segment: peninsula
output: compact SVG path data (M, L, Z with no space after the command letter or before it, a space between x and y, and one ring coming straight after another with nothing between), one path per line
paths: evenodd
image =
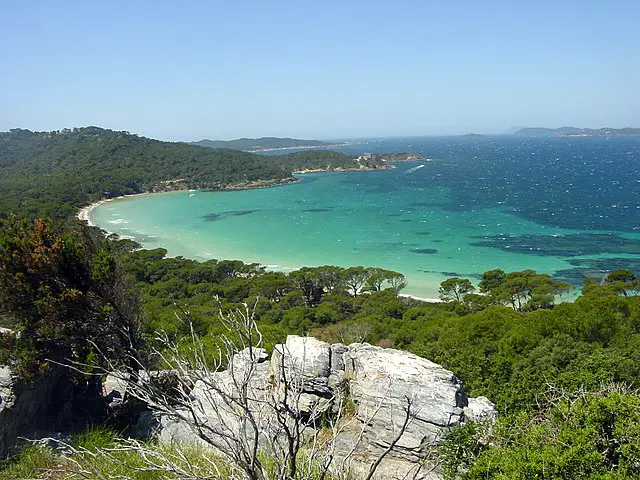
M213 140L205 139L194 142L188 142L189 144L202 147L215 148L225 148L250 152L256 152L295 148L307 149L316 148L324 148L348 145L345 143L332 143L323 141L288 138L270 137L262 137L258 138L243 138L225 141L223 140Z
M413 153L401 152L403 153L378 153L374 154L370 153L366 153L358 158L360 159L372 162L398 163L407 162L411 162L425 160L423 156Z

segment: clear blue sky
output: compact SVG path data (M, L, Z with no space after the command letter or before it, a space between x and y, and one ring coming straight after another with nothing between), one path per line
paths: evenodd
M167 140L219 139L267 135L324 138L367 136L423 135L475 132L500 134L512 126L640 126L640 0L477 1L473 0L369 1L213 1L4 1L0 1L0 130L18 127L41 131L93 124Z

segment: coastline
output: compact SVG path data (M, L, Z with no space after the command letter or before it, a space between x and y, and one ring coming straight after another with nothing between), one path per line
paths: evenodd
M91 216L93 210L100 206L116 200L128 199L152 195L158 193L168 193L166 192L144 192L142 193L132 194L109 198L94 202L79 209L75 216L78 220L87 222L88 226L99 228L109 235L116 233L105 228L95 223ZM420 302L431 303L440 303L443 301L438 298L406 293L399 293L398 296L403 298L415 300ZM190 190L185 189L180 191L186 192ZM315 172L304 172L307 173L317 173Z
M333 169L310 169L296 170L291 173L296 174L321 173L345 173L349 172L370 171L374 171L385 170L397 168L393 165L385 163L382 167L378 168L359 167L349 168L340 168L340 167Z
M136 197L158 193L164 193L170 191L189 191L193 190L220 191L253 190L253 189L270 188L296 183L302 180L296 177L287 177L277 181L273 179L269 180L260 180L242 184L229 185L216 189L199 189L178 188L167 190L162 190L123 195L117 197L107 198L94 202L79 209L75 216L80 220L87 222L89 226L97 227L91 219L91 213L94 208L114 200ZM395 168L395 166L386 163L382 168L369 168L365 167L351 168L319 169L305 169L293 171L292 174L326 173L334 172L339 173L362 171L374 171ZM182 181L185 179L179 179L162 182L166 184Z
M442 303L442 300L441 300L437 298L421 297L409 294L402 293L398 293L398 296L415 300L428 303Z
M138 197L149 195L153 193L159 193L157 192L142 192L144 193L131 194L115 197L103 199L85 206L78 210L75 216L79 220L86 221L89 226L101 228L103 230L107 231L107 233L112 233L97 225L93 221L91 217L91 212L97 207L115 200L120 199Z
M114 201L146 196L158 193L202 191L216 191L221 192L239 190L251 190L281 186L302 181L303 177L288 177L284 179L249 182L242 184L228 185L222 188L210 189L187 188L182 185L177 185L173 182L180 182L185 179L179 179L165 182L171 183L173 188L163 188L158 190L154 189L150 191L132 194L122 195L110 198L104 198L87 205L79 209L75 215L78 220L86 222L88 226L99 228L109 235L118 233L96 223L92 218L93 210L98 207ZM340 173L394 169L396 166L385 162L382 166L375 168L362 165L354 168L308 169L295 170L292 174L333 173ZM431 292L415 291L408 293L399 293L399 296L405 298L427 303L441 303L439 298L432 296Z
M184 191L193 189L178 185L185 180L185 177L180 179L168 180L159 183L165 187L163 189L144 192L103 199L85 206L79 209L75 216L82 221L86 221L89 226L97 227L92 220L91 215L92 210L98 206L114 200L145 195L167 191ZM340 172L373 171L397 168L390 162L396 162L395 157L390 160L380 158L383 164L374 166L362 165L361 161L371 159L373 156L369 154L355 158L359 165L358 167L346 168L339 167L335 168L324 168L295 170L291 172L292 175L299 174ZM295 177L287 177L279 179L258 180L247 182L243 184L232 184L223 186L218 189L221 191L248 190L262 188L269 188L298 182L302 179ZM259 151L266 151L301 148L315 148L311 146L303 146L301 147L286 147L275 149L263 149ZM419 160L421 157L411 153L407 158L398 161L412 161ZM325 147L333 147L349 145L354 143L346 143L342 144L333 144ZM173 185L177 183L174 188L167 188L168 185ZM192 190L205 190L197 187ZM380 153L375 155L375 157L381 157ZM393 158L399 154L391 154Z

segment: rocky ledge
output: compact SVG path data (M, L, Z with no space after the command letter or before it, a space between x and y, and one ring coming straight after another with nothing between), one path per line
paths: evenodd
M214 372L194 382L189 397L191 404L187 410L152 412L143 415L137 426L138 434L155 436L162 442L202 442L225 449L225 434L248 435L246 413L227 399L238 399L238 386L246 384L251 415L258 419L259 433L263 447L277 435L272 429L275 415L274 398L305 423L306 439L317 437L326 418L336 418L338 429L331 448L338 468L348 467L354 473L366 473L373 462L393 445L376 472L376 478L411 478L417 469L423 472L412 478L439 478L437 468L428 460L434 455L434 446L448 428L470 421L486 420L491 422L498 416L494 405L484 397L469 398L453 373L428 360L406 352L364 344L330 344L310 337L288 336L285 343L276 346L270 359L264 349L245 349L234 356L227 371ZM119 388L117 381L109 380L111 394Z

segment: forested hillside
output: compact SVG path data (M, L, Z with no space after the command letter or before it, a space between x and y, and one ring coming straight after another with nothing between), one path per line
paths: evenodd
M182 143L162 142L124 132L119 132L92 127L50 132L34 132L16 129L0 134L0 216L12 213L29 216L46 215L52 218L63 218L73 214L83 205L96 200L128 194L184 188L211 189L234 188L247 188L293 181L292 172L301 169L356 169L362 167L353 158L333 151L308 151L285 155L267 157L235 150L203 148ZM371 161L368 166L374 168L383 166L383 162Z

